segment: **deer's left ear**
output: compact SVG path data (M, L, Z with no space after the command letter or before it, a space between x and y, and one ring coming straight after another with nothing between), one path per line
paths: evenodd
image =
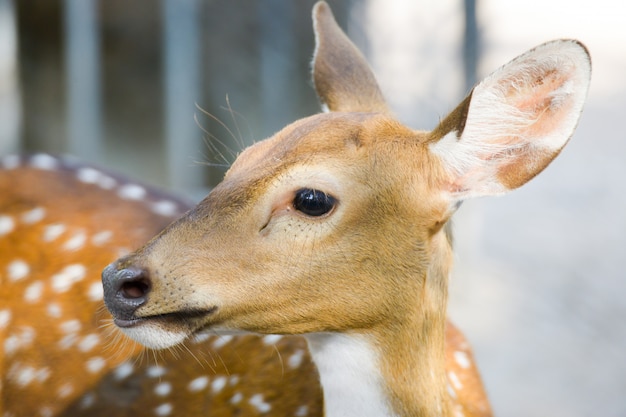
M430 148L442 161L448 175L443 185L455 201L478 196L500 194L521 186L543 170L558 154L570 138L577 124L587 93L591 72L591 64L588 52L581 43L571 40L559 40L544 44L520 56L492 74L474 88L468 97L432 132Z

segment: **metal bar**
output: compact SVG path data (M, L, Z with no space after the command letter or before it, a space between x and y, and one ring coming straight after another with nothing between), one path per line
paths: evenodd
M478 25L476 15L476 0L464 0L464 8L465 26L463 42L463 57L464 67L465 85L466 91L469 91L477 81L477 73L480 49Z
M0 0L0 155L16 152L19 148L19 142L21 122L20 94L18 85L17 66L17 30L15 6L12 0Z
M102 142L101 85L100 60L100 42L98 18L98 5L97 0L65 0L64 8L65 16L65 56L67 83L67 128L68 134L67 151L87 160L101 160Z
M196 0L162 0L164 23L164 68L165 102L166 155L169 180L171 186L191 190L202 187L203 171L199 166L193 166L196 161L200 159L202 142L200 130L194 121L195 107L200 98L201 84L200 72L201 68L200 31L200 2Z
M293 81L293 75L295 71L295 64L297 57L293 24L294 2L277 0L266 0L257 4L260 24L259 56L260 60L260 83L262 104L261 109L263 115L261 128L263 137L271 134L294 119L296 115L290 114L293 108L285 102L285 96L289 97L288 100L296 100L296 97L290 97L285 91Z

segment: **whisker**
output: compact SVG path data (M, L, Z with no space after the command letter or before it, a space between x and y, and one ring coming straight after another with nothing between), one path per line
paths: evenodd
M284 362L281 354L276 344L274 344L273 347L278 357L279 361L281 365L281 377L284 377L285 373L285 371Z
M202 126L196 115L194 115L194 119L196 123L202 131L207 136L203 138L206 146L210 148L217 156L230 166L231 162L226 157L218 148L216 145L216 143L223 147L230 155L229 156L234 159L236 157L236 153L232 150L222 141L216 136L211 133Z
M240 149L244 149L245 145L239 126L235 117L236 115L240 117L240 118L244 118L243 117L240 113L234 111L231 105L230 100L228 95L226 95L226 101L227 105L226 110L230 113L232 121L237 131L239 141L235 140ZM246 123L247 127L248 126L250 125Z
M214 121L225 130L226 130L235 143L239 145L241 141L227 125L220 119L214 115L207 111L196 105L199 111ZM237 152L233 151L230 147L220 140L214 135L210 133L204 128L200 124L195 114L194 119L203 132L207 134L214 141L223 146L225 150L229 153L231 157L236 158Z

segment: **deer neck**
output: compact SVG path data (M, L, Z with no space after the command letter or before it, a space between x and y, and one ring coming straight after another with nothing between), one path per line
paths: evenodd
M360 332L356 331L344 333L318 333L306 335L312 357L318 369L324 393L325 416L329 417L346 416L376 417L387 416L451 416L449 393L447 389L444 351L448 269L446 256L436 256L425 278L421 280L423 292L413 294L414 300L410 314L401 321L387 322Z

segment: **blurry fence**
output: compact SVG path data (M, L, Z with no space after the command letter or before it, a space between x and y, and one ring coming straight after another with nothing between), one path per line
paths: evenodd
M0 76L11 87L0 94L7 104L0 109L0 117L5 128L0 134L0 152L47 152L73 155L85 160L119 170L136 178L188 192L204 189L219 181L226 165L243 146L264 138L295 119L318 111L317 102L308 79L309 63L313 48L310 11L314 1L266 0L214 0L138 0L131 2L119 0L52 0L44 2L23 2L0 0L0 45L7 45L2 61L7 69ZM366 2L330 1L338 19L367 50L364 22L351 16L359 16ZM468 25L466 51L475 51L475 26ZM473 81L476 55L469 54L467 72ZM475 20L471 7L475 2L467 0L468 17Z
M2 109L3 126L13 123L14 129L2 133L0 151L49 152L67 154L116 169L147 181L188 191L212 185L221 177L225 165L242 146L264 138L290 121L317 111L317 101L307 80L313 44L310 16L313 0L298 2L279 0L254 1L144 0L129 2L118 0L56 0L44 2L20 2L0 0L1 44L13 49L4 52L5 71L0 74L13 90L1 93L8 103ZM344 24L353 2L343 1L333 5L339 20Z
M621 2L563 2L552 8L538 0L499 2L495 0L444 2L433 0L329 0L338 20L367 55L392 106L402 120L417 128L430 128L455 105L475 79L482 36L485 46L482 64L497 56L486 72L541 41L557 37L579 37L588 44L594 58L594 82L577 136L545 174L507 199L468 202L457 216L457 270L451 282L451 316L468 334L479 360L497 414L511 416L626 416L626 349L623 256L626 249L623 182L625 141L619 121L626 106L623 56L626 34L619 18L624 15ZM310 13L314 0L0 0L0 157L9 152L48 152L73 155L151 183L175 188L183 194L199 196L221 178L227 164L244 145L265 138L289 122L318 111L318 103L308 78L313 42Z

